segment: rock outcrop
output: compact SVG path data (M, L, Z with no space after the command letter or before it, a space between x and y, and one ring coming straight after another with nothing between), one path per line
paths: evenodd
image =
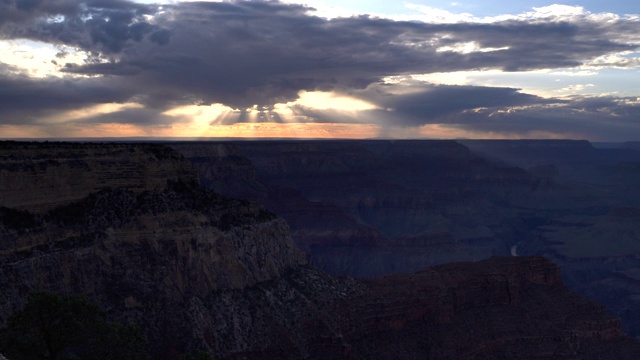
M355 307L355 312L362 311L366 316L358 315L357 328L368 336L366 346L359 347L366 357L405 359L425 358L444 359L511 358L597 358L634 356L639 349L634 347L613 355L609 352L632 341L621 334L619 320L609 315L605 309L572 293L561 284L559 267L542 258L494 258L476 263L460 263L438 266L410 275L394 275L368 281L370 292L363 295L364 308ZM400 339L404 339L402 347L392 345ZM549 308L539 308L546 301L553 305Z
M261 207L247 201L226 199L199 186L187 161L172 149L157 145L91 144L42 144L48 155L34 143L3 143L6 153L21 154L24 166L13 157L6 163L0 162L8 184L12 174L22 179L32 178L21 188L28 192L24 199L7 188L0 204L0 300L0 323L23 304L28 294L34 290L68 294L85 293L117 317L141 323L151 338L158 341L164 334L158 324L180 326L184 305L195 298L204 298L214 292L243 288L278 278L289 269L305 263L304 255L291 241L286 223ZM62 161L35 167L41 157L73 160L79 167L70 167ZM47 192L40 188L54 185L61 187ZM134 169L123 174L124 169Z
M551 259L562 267L565 281L569 287L604 304L621 317L624 329L636 336L640 335L640 282L638 260L640 256L640 219L637 215L640 204L640 153L635 142L620 144L592 144L586 141L554 140L501 141L479 140L461 141L471 149L497 161L525 167L544 183L554 183L547 190L548 196L537 205L528 237L521 238L514 246L516 253L522 255L542 255Z
M201 349L200 343L194 343L193 332L200 320L189 316L190 306L214 295L279 279L284 273L305 263L304 256L291 241L286 223L255 205L244 202L221 199L205 192L172 188L137 195L129 191L104 190L84 201L56 209L46 215L40 227L13 229L18 243L25 243L24 236L33 242L17 249L6 247L0 260L0 322L4 322L10 314L21 306L30 292L39 291L68 294L84 294L101 305L117 321L134 323L143 329L153 345L150 350L154 358L162 358L160 354L173 351L176 359L180 353ZM116 207L118 214L110 214L100 203ZM87 215L76 220L78 209ZM34 243L33 238L47 240ZM120 207L124 202L129 208Z
M513 358L632 359L640 355L640 343L622 334L619 321L602 307L571 292L562 285L558 267L543 258L497 258L475 263L459 263L430 268L414 274L400 274L364 281L331 277L311 268L303 267L290 271L282 278L240 291L236 290L216 294L203 301L190 302L188 315L199 320L193 331L201 346L222 359L414 359L418 358L441 359Z
M32 212L43 212L58 206L82 199L91 193L106 188L126 188L137 192L165 187L167 181L193 181L197 178L189 163L185 162L181 155L164 146L151 144L104 144L48 142L6 142L0 142L0 205L8 207L28 210Z

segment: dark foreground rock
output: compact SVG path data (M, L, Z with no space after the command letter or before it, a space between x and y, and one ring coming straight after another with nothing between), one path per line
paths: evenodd
M215 294L207 299L190 304L190 315L201 320L194 332L204 340L211 352L224 359L478 359L483 358L616 359L633 359L640 354L640 343L622 334L619 322L603 308L567 290L560 282L558 267L542 258L495 258L477 263L461 263L427 269L419 273L396 275L363 282L347 278L334 278L308 267L301 267L289 272L280 279L244 289Z

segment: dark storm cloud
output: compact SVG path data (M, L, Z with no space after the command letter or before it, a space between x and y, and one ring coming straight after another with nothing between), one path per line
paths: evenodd
M364 111L365 115L347 114L338 110L318 110L297 105L292 108L297 114L308 118L315 122L364 122L368 118L381 120L395 126L414 127L434 123L446 123L450 118L469 110L481 108L500 108L516 106L537 105L558 102L522 93L518 89L475 86L458 86L426 84L418 81L405 81L400 84L374 84L363 90L352 91L349 95L378 106L378 109Z
M521 93L518 89L476 86L463 86L435 85L412 82L412 84L389 85L379 84L374 85L363 91L359 91L353 94L363 99L379 105L384 109L391 109L398 117L395 124L405 126L418 126L430 123L439 123L451 116L469 110L480 108L487 108L521 106L547 103L551 101L532 95Z
M114 63L101 63L87 64L80 66L67 63L63 71L68 73L90 75L98 73L102 75L113 75L128 76L137 75L141 70L140 68L132 64L127 64L123 65Z
M40 16L58 15L72 15L77 13L78 7L78 1L72 0L52 0L48 1L44 0L0 0L0 26L10 23L19 24L36 18Z
M464 112L476 108L503 108L536 104L544 106L548 101L509 88L424 86L409 94L379 90L379 96L368 90L386 76L465 70L501 69L508 71L572 67L604 55L638 48L637 22L621 19L596 23L594 19L578 16L570 20L513 20L483 24L431 24L419 22L402 22L364 16L329 20L310 15L309 8L272 1L199 2L160 6L143 5L121 0L80 1L64 0L0 0L0 37L5 38L26 38L78 47L95 56L84 64L65 66L67 74L104 76L76 79L71 92L61 81L8 78L2 80L8 88L0 93L1 114L28 114L27 102L33 110L55 110L99 102L137 101L159 114L174 105L220 103L243 110L256 104L261 107L296 99L300 90L332 90L355 95L393 111L379 110L395 116L394 123L403 126L414 126L438 120L452 123L470 116ZM118 122L148 123L153 117L134 110L118 115ZM471 42L494 51L459 52L451 51L461 44ZM327 121L320 114L314 113L315 121ZM99 96L82 92L93 88ZM47 100L45 94L54 94L55 101ZM42 88L32 87L35 82L42 82Z
M185 4L166 12L167 22L158 22L173 30L174 38L166 48L174 54L155 58L145 65L149 70L142 75L146 82L175 88L176 93L191 92L205 102L220 102L240 108L294 99L299 90L326 90L363 88L385 76L392 75L492 68L508 70L538 69L576 66L589 59L608 53L632 49L630 45L597 38L592 30L582 29L578 24L531 24L512 22L501 24L476 25L472 24L440 25L394 21L365 17L327 20L305 15L305 8L253 3L232 4L209 3L194 5ZM481 47L508 48L504 50L463 54L450 51L437 51L444 46L475 40Z
M568 100L554 102L550 100L546 103L512 107L495 107L469 110L450 115L444 118L439 119L438 123L455 125L466 130L505 135L552 132L569 136L605 141L625 141L636 138L640 132L640 102L639 98L591 97L581 96Z
M580 66L585 60L596 58L604 54L623 51L632 50L638 46L615 41L608 32L616 28L616 26L606 29L593 28L593 24L586 22L569 23L565 22L557 22L533 24L512 20L504 23L486 24L467 24L445 25L441 27L439 32L449 34L442 44L470 41L475 41L484 48L509 48L501 51L475 53L468 56L465 60L477 65L478 69L489 68L496 68L508 71L517 71Z
M166 43L166 36L158 35L163 29L149 23L145 20L144 15L153 13L157 7L143 5L123 0L90 0L86 1L72 0L1 0L0 5L0 24L1 38L21 38L80 47L87 50L114 53L122 51L126 45L141 41L146 35L151 34L156 43Z
M0 124L36 124L41 117L53 115L57 112L73 110L92 105L115 102L125 102L134 95L109 86L103 82L96 79L79 81L55 79L30 79L23 76L6 76L0 78Z
M184 120L177 119L174 117L159 114L154 109L140 108L129 108L122 110L113 112L90 117L91 118L83 118L75 120L76 123L88 124L127 124L131 123L130 119L136 119L136 124L147 126L167 126Z
M438 124L482 135L503 136L543 136L547 134L563 134L567 137L576 137L604 141L625 141L636 138L640 132L640 99L605 96L575 96L569 99L544 98L522 93L517 89L474 86L454 86L423 84L409 81L403 84L375 84L364 90L354 91L351 95L379 105L379 109L363 111L356 115L337 111L318 110L297 105L293 109L297 115L315 122L374 123L382 126L383 135L391 128L415 128L431 124Z
M587 23L550 22L533 24L522 21L513 21L491 24L428 24L416 22L400 22L363 16L328 20L308 15L308 8L271 1L182 3L160 9L127 2L86 2L87 10L78 10L60 23L41 21L24 31L34 38L54 39L92 51L117 54L118 62L108 66L91 64L67 70L76 73L106 75L122 75L121 86L144 83L151 89L162 87L167 98L148 99L155 102L178 101L185 98L195 98L205 103L224 103L237 109L295 99L299 90L325 90L363 88L385 76L413 73L422 73L494 68L508 71L576 66L587 60L604 54L632 49L633 45L617 42L609 35L619 26L625 31L631 31L616 22L599 28ZM499 51L462 53L437 49L472 41L482 47L503 48ZM152 25L141 15L155 13ZM81 21L88 11L92 14L90 19Z

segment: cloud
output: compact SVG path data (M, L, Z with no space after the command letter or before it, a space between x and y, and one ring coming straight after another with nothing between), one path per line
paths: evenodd
M222 103L239 108L293 100L300 90L326 90L365 87L385 76L393 75L493 68L509 71L533 69L576 67L587 60L631 49L635 47L604 36L609 30L594 30L590 24L555 22L530 23L514 20L490 24L465 23L437 24L402 22L363 16L328 20L312 16L306 7L275 2L225 2L181 3L156 9L124 1L110 2L87 2L87 10L79 11L60 22L38 22L25 30L27 35L39 40L55 40L82 47L86 51L103 52L109 64L88 64L66 70L74 73L123 76L121 83L146 83L151 88L163 87L168 98L161 98L156 101L181 101L185 94L206 103ZM459 48L472 43L477 51L441 51ZM607 28L615 28L616 24L605 24Z
M49 116L53 113L79 109L98 104L109 103L123 103L132 98L133 94L111 86L102 79L69 80L53 78L41 79L32 79L22 75L6 75L0 77L0 124L37 124L41 118Z
M550 100L531 95L520 93L518 89L475 86L458 86L436 85L409 80L394 84L376 84L363 91L357 92L358 96L362 97L386 109L392 110L398 117L396 123L406 126L416 126L430 123L446 121L447 117L469 110L480 108L488 108L518 106L549 103Z
M3 38L21 38L80 47L84 49L109 53L118 53L133 42L138 42L151 33L150 39L158 43L166 43L166 36L162 29L148 22L146 16L158 11L157 7L121 0L5 0L0 2L0 31Z
M351 95L379 105L380 109L368 110L349 115L299 106L295 108L298 116L317 122L327 122L372 123L381 126L381 136L438 136L421 130L439 128L439 133L458 134L453 136L482 137L567 137L606 141L626 141L640 134L640 100L636 97L621 97L576 95L569 98L544 98L522 93L518 89L469 86L436 85L412 80L402 80L396 83L381 83L373 85L364 90L355 91Z
M539 9L528 15L474 21L466 14L457 22L437 22L402 21L364 16L328 19L315 16L309 7L275 1L186 2L161 5L146 5L123 0L0 0L0 39L25 38L74 48L89 54L84 63L63 65L63 73L54 78L35 79L0 70L0 123L32 123L44 113L84 108L101 103L137 103L144 107L101 116L92 121L149 124L156 122L165 124L176 118L161 115L178 106L220 104L237 110L239 115L222 121L226 124L248 119L251 107L272 110L276 104L295 102L301 91L321 91L354 96L378 108L360 111L384 123L407 127L439 122L481 127L480 115L499 114L498 109L519 109L520 119L537 111L546 114L544 106L561 101L544 99L509 88L461 86L438 86L423 83L390 85L381 81L387 77L478 70L520 71L577 68L582 65L602 66L613 63L621 67L637 67L639 62L620 55L633 53L640 46L639 19L596 15L575 8L559 7ZM365 122L358 114L347 117L296 104L296 120L313 122ZM624 115L634 113L626 105L611 103L611 108L622 107ZM286 121L275 116L257 117L258 121ZM511 126L523 128L523 120L518 120ZM481 108L494 111L490 113L472 111Z
M640 134L640 125L637 121L640 115L640 102L635 98L627 98L584 96L575 96L570 101L522 106L483 108L471 109L446 118L441 123L454 125L463 128L468 131L474 131L480 133L505 134L551 133L564 134L568 137L583 138L598 141L624 141L635 138Z

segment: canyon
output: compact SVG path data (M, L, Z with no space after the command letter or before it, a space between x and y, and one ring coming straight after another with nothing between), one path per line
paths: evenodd
M280 141L229 141L212 144L184 142L169 144L191 161L203 185L228 196L249 199L261 203L288 222L294 242L306 252L309 263L331 274L367 277L420 270L424 267L458 261L475 261L495 256L530 255L547 257L562 267L564 281L573 289L606 305L622 318L625 330L639 336L640 282L638 263L639 223L633 215L640 209L640 153L634 143L595 146L587 141L569 140L405 140L313 141L284 140Z
M0 150L0 328L33 291L87 295L112 321L139 326L146 336L151 359L174 359L203 351L217 359L412 359L419 357L438 359L516 358L635 359L640 355L640 342L626 334L619 319L606 308L568 289L563 283L591 265L601 252L576 253L575 240L587 233L595 244L598 235L630 227L629 234L608 256L622 256L630 266L593 281L610 283L608 275L616 274L615 286L637 282L632 266L634 226L637 213L630 205L601 214L604 205L591 210L593 224L577 228L567 220L572 209L587 202L579 189L569 195L567 206L559 198L550 209L540 205L557 197L564 185L552 171L533 171L487 159L455 141L365 142L252 142L141 144L2 142ZM543 212L551 212L554 220L538 219ZM559 234L575 232L561 242ZM518 254L533 256L510 256L512 245ZM546 252L553 261L534 254Z

